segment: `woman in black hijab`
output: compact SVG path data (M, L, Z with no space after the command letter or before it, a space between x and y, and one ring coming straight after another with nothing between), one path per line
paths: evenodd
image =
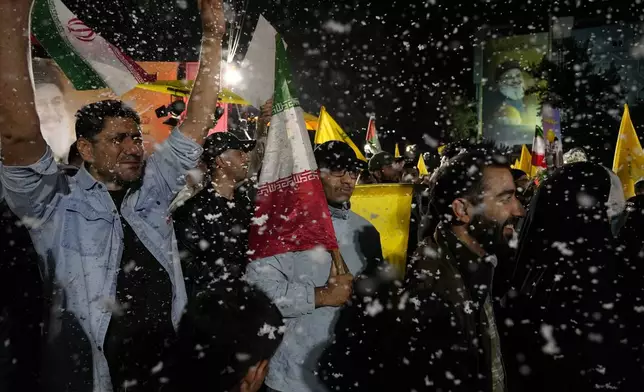
M532 200L529 214L522 232L512 290L508 296L503 344L511 391L540 392L611 390L629 391L642 390L642 384L631 387L631 382L639 378L639 371L634 364L636 355L631 351L627 340L629 333L624 327L624 322L632 313L632 303L620 292L621 266L617 243L611 227L612 222L618 220L624 204L621 186L612 173L602 166L584 162L563 166L542 184Z

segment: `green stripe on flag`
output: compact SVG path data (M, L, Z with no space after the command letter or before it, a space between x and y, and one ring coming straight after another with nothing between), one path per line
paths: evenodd
M280 35L276 33L276 50L275 54L276 58L275 79L275 85L273 101L272 115L274 115L288 109L300 106L299 100L294 92L292 85L291 74L286 51Z
M60 67L77 90L91 90L103 88L107 88L108 86L83 57L79 55L74 47L66 38L64 28L61 24L55 9L55 4L50 0L36 0L33 8L32 19L32 32L48 53Z

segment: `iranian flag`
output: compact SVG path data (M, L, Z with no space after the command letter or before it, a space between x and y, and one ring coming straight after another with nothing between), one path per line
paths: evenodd
M545 169L547 165L545 158L546 150L546 146L543 131L539 126L536 126L535 131L535 135L533 140L532 151L532 165L533 167Z
M33 6L31 26L33 35L59 66L77 90L91 90L105 88L110 88L118 95L122 95L134 88L140 83L156 81L156 76L147 74L138 64L87 26L66 7L61 0L36 0Z
M366 139L367 142L371 148L374 154L382 151L381 145L377 134L376 125L376 121L374 117L371 117L369 121L367 130Z
M288 252L306 250L321 246L329 250L337 249L338 247L325 195L321 183L304 119L304 115L292 86L290 69L284 45L278 33L276 37L275 74L275 83L272 114L258 188L255 213L250 232L250 248L254 260Z

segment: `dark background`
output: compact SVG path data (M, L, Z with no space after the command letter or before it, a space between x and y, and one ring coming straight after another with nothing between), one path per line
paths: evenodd
M303 107L307 111L317 113L322 103L343 127L353 133L357 141L363 138L369 114L376 114L384 148L393 151L393 143L421 143L424 149L430 149L423 142L424 134L439 141L445 138L446 94L462 94L474 98L472 67L473 48L477 31L484 25L498 27L505 35L547 31L550 15L576 17L576 27L586 27L612 23L643 21L644 5L631 1L604 1L474 0L470 2L431 0L384 1L312 0L228 0L238 9L246 5L246 16L239 50L244 53L259 14L263 14L284 37L287 44L296 83ZM117 0L107 1L65 0L66 5L83 21L136 60L145 61L197 61L201 31L195 0ZM351 27L340 33L322 27L330 20Z

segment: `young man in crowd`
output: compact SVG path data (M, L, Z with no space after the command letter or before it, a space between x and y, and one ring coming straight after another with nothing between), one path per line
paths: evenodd
M474 390L497 392L506 390L506 386L500 343L492 303L492 284L495 270L499 263L509 262L503 257L508 254L509 244L515 234L515 223L526 213L516 196L516 189L507 159L498 150L473 148L469 151L461 154L439 169L432 191L431 200L440 220L434 236L438 253L422 249L419 253L420 258L414 268L412 283L409 290L420 298L429 308L437 311L424 313L428 324L418 330L418 339L434 339L431 345L438 344L445 353L442 363L444 367L436 370L436 386L454 383L445 374L449 372L457 379ZM433 350L420 350L422 358ZM445 306L435 306L437 302ZM435 341L439 335L441 342Z
M157 391L162 383L163 372L158 366L166 345L172 341L187 299L171 220L167 215L169 205L177 191L183 186L185 173L196 166L207 130L211 128L219 90L219 66L221 59L221 42L225 29L222 1L218 0L202 0L200 4L203 29L201 66L184 123L145 161L139 115L120 101L103 101L85 106L78 112L76 124L77 147L85 164L74 177L69 177L59 170L41 133L40 124L34 105L34 92L29 73L29 21L31 1L11 1L0 15L0 67L3 71L0 81L0 112L4 167L2 178L8 204L21 219L30 223L30 230L36 249L46 264L46 280L53 285L53 306L48 339L72 351L50 349L51 366L45 365L51 378L43 381L46 390ZM89 352L80 352L84 346Z
M269 361L282 340L284 331L282 317L278 309L263 292L242 280L215 281L190 301L180 324L176 349L167 362L172 369L170 379L172 390L191 392L206 391L257 392L262 386L267 373Z
M253 209L253 204L249 198L244 183L247 179L249 164L249 154L255 146L255 141L241 141L229 132L216 132L206 138L201 160L207 171L203 189L177 209L173 215L177 239L182 258L182 264L187 291L190 298L212 279L220 279L226 277L239 278L243 273L249 260L248 251L248 236Z
M495 267L501 260L495 255L503 252L513 234L512 224L525 213L517 198L509 164L494 151L473 150L461 154L439 169L432 194L432 203L441 219L434 237L435 243L420 247L411 265L404 292L389 298L386 291L375 295L382 310L369 317L355 313L355 322L346 322L346 330L338 331L333 346L328 349L320 364L324 382L330 390L355 391L388 390L411 391L469 391L501 392L507 390L499 340L492 304L491 289Z
M375 183L383 184L390 183L400 183L402 179L404 166L404 158L395 158L387 152L382 151L376 154L369 160L368 169Z
M314 374L319 356L331 337L334 324L341 306L347 302L352 292L353 276L359 274L368 264L382 261L382 256L379 233L370 223L351 211L349 201L353 192L358 175L365 165L348 145L337 141L331 141L318 146L314 151L340 251L349 270L349 274L339 275L332 270L331 255L322 248L299 252L293 252L255 261L249 264L247 271L247 279L258 286L274 301L286 320L286 332L282 343L271 361L266 384L271 390L283 392L326 391Z

